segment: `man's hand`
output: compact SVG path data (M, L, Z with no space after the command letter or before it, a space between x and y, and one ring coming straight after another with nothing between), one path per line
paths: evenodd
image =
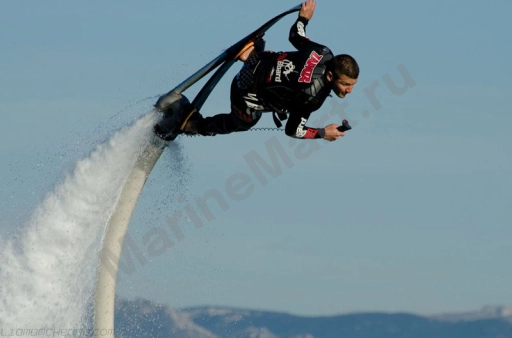
M338 139L338 137L342 137L344 136L344 132L337 131L338 125L334 124L331 124L325 127L325 134L324 139L330 141L334 141Z
M302 3L301 9L299 13L299 16L304 17L309 20L312 18L315 9L316 3L316 1L314 0L306 0L306 1Z

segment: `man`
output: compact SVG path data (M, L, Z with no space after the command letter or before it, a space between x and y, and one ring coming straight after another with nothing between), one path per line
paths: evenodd
M284 132L290 137L304 139L313 139L322 138L332 142L345 134L337 130L338 125L330 124L323 128L313 128L305 125L311 113L319 109L332 90L340 99L351 93L359 74L359 68L356 61L349 55L333 55L329 48L309 40L306 36L305 29L315 10L315 0L307 0L302 3L298 18L290 30L289 40L297 50L292 52L263 52L264 41L261 40L241 55L240 60L244 61L244 65L239 73L234 78L231 87L231 113L203 118L199 112L193 114L185 125L184 132L188 134L198 134L209 136L249 130L259 121L263 112L274 112L274 120L279 127L281 125L276 116L283 120L289 115Z

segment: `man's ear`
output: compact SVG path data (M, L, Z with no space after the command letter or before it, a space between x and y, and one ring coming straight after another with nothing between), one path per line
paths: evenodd
M333 78L334 77L332 72L331 71L327 71L326 76L326 78L329 83L332 82Z

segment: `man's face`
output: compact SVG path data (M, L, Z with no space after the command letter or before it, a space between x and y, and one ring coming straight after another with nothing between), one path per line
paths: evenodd
M357 79L353 79L345 75L338 76L329 71L327 74L327 79L331 86L332 91L340 98L344 98L348 94L352 92L354 86L357 82Z

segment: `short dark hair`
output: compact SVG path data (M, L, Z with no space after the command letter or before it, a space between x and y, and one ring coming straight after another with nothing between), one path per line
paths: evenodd
M332 71L335 76L340 77L345 75L353 79L357 79L359 75L359 67L356 61L352 56L345 54L335 55L335 57L329 61L328 70Z

